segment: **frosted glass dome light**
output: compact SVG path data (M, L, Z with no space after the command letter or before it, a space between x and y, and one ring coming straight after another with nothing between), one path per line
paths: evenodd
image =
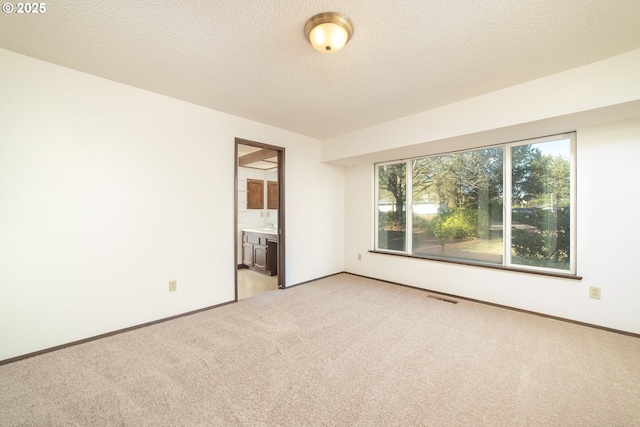
M323 53L333 53L343 48L349 40L353 32L353 27L351 23L347 18L340 14L335 12L325 12L314 16L307 21L304 29L305 35L315 49Z

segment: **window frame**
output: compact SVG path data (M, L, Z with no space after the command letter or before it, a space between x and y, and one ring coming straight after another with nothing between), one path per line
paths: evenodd
M378 231L379 219L379 207L378 203L379 197L379 167L389 165L405 163L406 168L407 180L405 183L406 188L409 189L409 180L410 172L412 172L411 159L402 159L400 160L396 160L377 163L374 164L374 203L375 207L374 222L374 247L376 251L395 254L410 255L412 251L411 243L411 239L405 238L405 250L381 249L378 248L379 242L379 235ZM405 207L405 214L411 208L412 196L409 191L405 191L406 196ZM405 234L409 233L410 223L412 221L407 221L407 227L405 230Z
M577 132L569 132L534 138L446 152L374 163L374 227L373 252L413 258L507 270L540 274L561 277L580 278L577 274L577 234L576 230L577 206L576 182L577 176ZM417 159L467 152L495 147L503 147L503 221L502 264L496 264L473 260L465 260L413 254L413 161ZM569 247L569 266L568 270L554 268L517 264L513 264L511 255L512 237L512 152L514 147L537 144L565 139L569 139L570 159L570 197L570 205L569 228L570 232ZM401 251L379 247L379 183L379 168L382 166L405 163L406 178L405 237L405 250Z

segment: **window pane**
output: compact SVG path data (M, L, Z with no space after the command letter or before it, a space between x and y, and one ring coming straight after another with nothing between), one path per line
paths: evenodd
M503 259L503 148L499 147L418 159L413 161L412 190L413 210L412 239L413 254L421 256L436 256L448 258L501 264Z
M406 162L380 166L378 168L378 248L401 251L406 251Z
M570 270L570 211L571 207L570 178L571 144L569 138L548 142L518 146L511 149L512 172L512 200L511 219L512 225L511 260L513 264Z

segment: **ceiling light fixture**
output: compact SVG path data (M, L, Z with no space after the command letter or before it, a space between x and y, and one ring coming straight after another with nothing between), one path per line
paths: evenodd
M323 53L333 53L344 47L351 37L353 32L353 27L350 21L344 16L335 12L324 12L316 15L309 19L305 25L304 30L305 36L315 49Z

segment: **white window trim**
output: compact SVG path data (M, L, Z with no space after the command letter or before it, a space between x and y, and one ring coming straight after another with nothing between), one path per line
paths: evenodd
M505 228L503 236L504 252L504 265L509 268L542 272L567 274L574 275L576 274L576 211L576 132L570 132L562 134L558 134L545 137L536 138L504 144L505 150L503 155L504 177L504 194L505 199L504 207L505 211L503 215ZM512 206L511 148L519 146L560 140L562 139L569 139L570 145L570 200L571 206L569 227L571 235L569 247L569 270L563 270L544 267L513 264L511 258L511 242L512 226L510 213Z
M576 182L577 174L577 142L576 131L494 145L416 157L409 159L401 159L377 163L374 164L374 246L374 252L394 254L415 258L482 266L519 271L528 271L556 276L564 276L571 277L577 275L577 234L576 230L577 206ZM419 256L413 255L413 238L412 229L413 217L412 164L413 160L428 157L471 151L478 149L503 146L503 184L504 188L503 219L503 265L489 264L473 261L460 261ZM543 143L568 138L570 142L570 200L571 206L570 217L569 270L563 270L544 267L513 264L511 257L511 243L512 221L511 215L512 199L511 149L518 146ZM379 214L378 210L379 190L379 167L392 164L404 163L406 164L406 211L405 250L401 251L383 248L379 248Z
M412 256L409 249L411 237L409 235L409 223L413 221L407 221L407 230L405 230L406 235L405 240L405 250L401 251L390 249L379 248L379 235L378 231L379 223L379 208L378 204L379 196L379 167L389 165L399 164L404 162L406 166L407 175L411 168L411 159L400 159L398 160L383 162L374 164L374 173L375 177L374 184L374 245L375 251L389 253ZM407 215L409 211L409 191L406 192L407 199L405 202ZM410 188L406 182L407 190ZM408 182L410 179L408 176L407 178Z

